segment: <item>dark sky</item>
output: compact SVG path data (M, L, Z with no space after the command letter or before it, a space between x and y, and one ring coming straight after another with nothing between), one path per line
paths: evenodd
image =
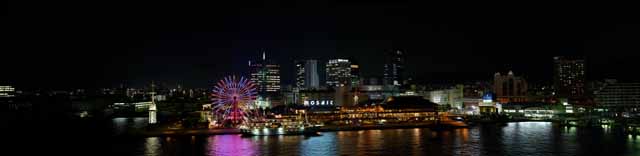
M502 10L480 7L445 7L405 2L397 3L373 3L270 1L259 3L242 2L238 4L218 3L199 4L147 3L58 2L35 3L11 1L2 17L3 24L2 71L0 83L10 83L25 88L41 88L108 87L123 83L138 86L151 80L161 81L170 85L180 83L190 87L207 87L222 76L246 74L247 59L256 57L261 50L266 50L269 56L282 65L284 83L291 83L293 59L312 58L322 59L342 57L353 57L360 62L364 76L382 76L383 52L393 49L404 49L407 54L407 74L426 82L446 80L487 80L497 71L513 69L515 73L525 75L532 82L551 80L552 55L573 55L584 56L588 59L589 79L598 79L609 77L634 80L638 78L637 71L640 48L639 44L640 26L632 14L622 9L613 12L603 9L570 10L560 7L552 10L515 8Z

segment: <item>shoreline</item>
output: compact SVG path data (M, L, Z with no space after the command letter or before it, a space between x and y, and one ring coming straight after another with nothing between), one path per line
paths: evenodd
M327 125L319 128L317 132L327 132L348 131L371 130L398 129L427 128L435 131L450 130L462 128L466 128L478 125L489 124L496 124L500 125L508 123L525 122L547 122L557 124L564 126L579 127L579 126L564 123L560 121L552 120L510 120L504 121L486 120L484 121L460 122L446 122L439 125L435 125L431 123L396 124L380 125L362 125L358 126L344 125ZM150 128L154 130L144 129L129 130L123 134L115 135L116 136L148 137L167 136L198 136L221 135L233 135L242 134L240 129L229 128L223 129L187 129L165 130Z
M228 129L190 129L168 130L150 130L144 129L130 130L120 135L115 135L118 136L148 137L165 136L191 136L214 135L229 135L242 134L240 129L226 128ZM413 124L409 125L399 124L395 124L393 125L374 125L354 126L334 125L324 126L319 128L318 132L325 132L348 131L368 130L397 129L426 128L433 130L449 130L461 128L467 128L471 126L464 124L442 124L437 126L432 124Z

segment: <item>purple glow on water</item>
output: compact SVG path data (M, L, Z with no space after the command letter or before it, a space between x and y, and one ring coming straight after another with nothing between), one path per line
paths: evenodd
M231 155L229 156L257 155L256 148L253 143L251 139L247 139L240 137L236 135L215 135L217 136L212 136L208 138L208 142L205 148L209 156L210 155Z

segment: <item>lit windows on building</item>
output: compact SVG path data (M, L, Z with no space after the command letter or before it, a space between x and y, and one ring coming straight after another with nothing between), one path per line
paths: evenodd
M15 88L11 86L0 86L0 97L14 97L15 95Z
M399 50L395 50L395 51L390 52L388 57L384 66L384 84L387 85L394 85L398 86L402 84L403 82L404 60L403 52Z
M585 77L585 59L575 59L564 57L554 57L554 84L558 90L558 93L562 96L568 96L573 97L580 96L584 95Z
M319 88L320 83L318 69L318 61L316 60L305 60L303 61L296 61L296 87L301 88Z
M280 74L280 66L266 59L266 55L263 51L262 59L255 61L249 61L250 79L256 86L259 94L270 93L274 93L279 92L281 88L280 83L281 83Z
M611 108L615 107L622 108L627 108L624 110L632 110L629 108L635 108L640 107L640 83L625 83L613 81L609 81L600 89L594 92L596 104L600 107L605 108Z
M295 68L296 72L295 75L296 75L295 79L296 83L296 87L301 88L305 86L305 65L304 61L296 61L295 64Z
M356 62L352 60L351 63L350 67L351 83L352 86L359 86L360 82L360 66Z
M528 85L525 79L519 76L515 76L513 72L509 70L508 74L504 75L497 73L494 76L494 92L496 93L497 101L501 103L518 102L526 102L527 91L528 89Z
M351 64L349 60L347 59L332 59L327 62L326 67L327 78L326 82L328 86L341 86L350 85L352 81L351 70Z

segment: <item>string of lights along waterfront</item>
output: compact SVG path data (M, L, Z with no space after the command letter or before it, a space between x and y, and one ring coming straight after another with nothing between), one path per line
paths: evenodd
M481 11L464 12L453 9L437 10L449 5L430 4L426 7L410 2L277 1L249 2L219 2L204 4L169 4L130 2L124 4L87 1L82 3L9 3L2 36L4 43L0 50L0 127L5 134L2 155L309 155L524 155L528 156L621 155L640 155L640 76L635 68L640 67L639 47L640 25L621 16L633 13L616 13L610 16L602 9L586 7L600 12L587 15L584 22L577 16L583 13L573 11L567 16L540 8L533 11L534 17L517 14L521 8L505 11L477 6ZM493 11L500 15L481 15ZM622 22L614 21L618 17L628 20Z

